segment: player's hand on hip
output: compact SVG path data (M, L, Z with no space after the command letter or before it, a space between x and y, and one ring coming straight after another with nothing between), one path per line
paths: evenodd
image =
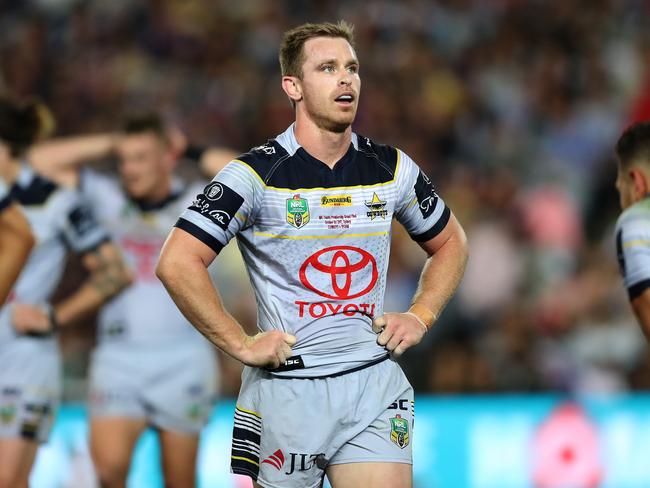
M292 351L291 347L296 343L296 337L290 334L280 331L268 331L249 336L245 339L246 343L245 354L241 361L248 366L276 368L283 364L292 355Z
M12 322L15 330L20 334L28 334L43 335L52 332L52 323L47 310L42 307L38 306L17 303L12 306Z
M387 313L375 319L374 318L372 327L374 332L378 334L377 343L387 349L393 357L399 357L409 348L417 344L421 341L427 330L425 326L412 315L408 313Z

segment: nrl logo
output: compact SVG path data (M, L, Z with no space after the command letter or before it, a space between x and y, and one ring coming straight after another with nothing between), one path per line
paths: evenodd
M399 414L395 416L397 417L390 418L391 430L390 436L392 442L402 449L409 445L409 424L407 420L402 418Z
M301 198L299 194L297 194L286 200L287 204L287 222L296 228L300 228L307 224L310 220L309 208L307 199Z
M363 203L368 207L369 211L365 214L373 220L377 217L385 218L388 212L385 208L387 202L381 200L377 194L373 191L373 196L371 201Z

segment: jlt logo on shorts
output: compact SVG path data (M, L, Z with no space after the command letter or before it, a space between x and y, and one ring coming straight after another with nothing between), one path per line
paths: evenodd
M324 457L324 453L315 454L311 454L290 452L289 465L288 469L283 474L290 475L297 471L298 472L308 471L309 470L316 466L320 469L325 469L327 462ZM281 449L278 449L271 455L262 461L262 464L269 464L279 471L282 469L285 463L285 456Z
M299 276L301 282L306 288L323 297L332 300L351 300L368 294L374 287L378 278L377 264L375 258L368 252L358 247L350 246L334 246L319 250L307 258L300 267ZM299 318L308 314L314 318L341 313L351 316L358 312L373 316L375 304L365 303L334 304L327 302L319 302L295 301L299 308Z

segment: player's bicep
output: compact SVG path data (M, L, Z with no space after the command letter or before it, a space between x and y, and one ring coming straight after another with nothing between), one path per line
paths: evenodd
M464 247L466 246L467 241L465 233L462 227L453 214L450 214L450 216L444 227L431 239L418 243L427 253L428 255L432 255L439 251L443 246L448 245Z
M191 233L179 227L174 227L171 232L162 248L159 266L182 266L183 262L200 260L206 268L213 262L217 255L215 249L201 240Z

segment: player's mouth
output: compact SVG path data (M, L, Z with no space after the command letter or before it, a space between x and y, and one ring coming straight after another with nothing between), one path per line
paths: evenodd
M342 94L335 98L335 102L340 105L345 106L352 106L355 100L355 95L351 92L347 92Z

